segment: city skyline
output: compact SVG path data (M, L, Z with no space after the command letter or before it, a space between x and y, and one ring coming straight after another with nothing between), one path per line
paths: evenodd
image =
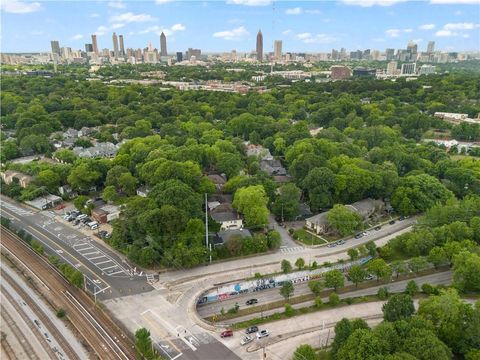
M235 49L241 52L255 51L255 39L258 28L262 29L264 53L274 52L274 40L282 40L282 51L287 52L322 52L343 47L349 50L366 49L404 48L409 41L415 42L419 49L426 49L428 41L435 41L437 49L443 51L478 51L479 37L479 11L478 1L462 0L462 4L452 5L453 0L433 0L429 2L406 2L395 0L370 0L361 2L362 6L355 0L346 0L334 2L271 2L267 0L229 0L225 2L178 2L161 0L137 3L116 1L106 1L82 3L72 2L55 2L56 7L49 2L26 2L9 0L2 3L2 52L50 52L50 40L59 40L61 46L67 46L73 49L84 49L86 43L92 43L91 34L96 35L98 51L105 48L112 48L112 40L107 40L114 32L123 34L125 48L144 48L150 41L160 50L159 37L162 31L167 36L169 53L174 54L190 47L199 48L206 52L227 52Z

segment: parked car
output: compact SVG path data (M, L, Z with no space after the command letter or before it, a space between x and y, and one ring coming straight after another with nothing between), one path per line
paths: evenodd
M76 217L77 220L82 220L88 217L86 214L82 214Z
M395 220L392 220L388 223L391 225L395 224Z
M379 226L376 226L374 229L374 230L378 231L383 227Z
M365 280L373 280L374 279L374 275L370 274L368 274L365 278Z
M88 222L87 225L88 226L93 230L98 229L98 223L95 221L91 221L93 222Z
M221 331L220 336L223 338L228 337L232 337L233 335L233 331L231 330L226 330L222 332Z
M240 343L242 346L247 344L251 342L252 340L253 342L253 338L252 337L247 335L246 337L245 335L244 339L243 337Z
M246 333L249 334L254 333L258 331L258 327L256 326L250 326L252 327L248 327L246 330Z
M246 301L246 305L250 305L257 304L258 302L258 300L256 299L251 299Z
M269 336L269 334L268 330L262 330L258 332L257 333L256 335L257 339L258 339Z
M330 243L326 246L330 248L336 247L336 243Z
M363 234L361 233L359 233L355 235L355 239L358 239L363 237Z
M336 243L336 245L342 245L346 243L346 241L342 239L343 240L338 240Z

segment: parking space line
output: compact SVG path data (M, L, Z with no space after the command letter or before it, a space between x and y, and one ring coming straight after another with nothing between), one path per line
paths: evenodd
M91 262L98 267L98 265L104 264L110 262L112 262L112 260L108 259L108 260L101 262L95 263Z
M88 258L89 262L90 260L93 264L92 260L93 260L105 257L105 255L101 254L103 255L96 256L98 257Z
M103 271L107 271L105 270L111 269L119 266L116 264L115 265L105 268L99 268Z
M83 248L76 248L77 252L79 252L87 250L94 249L94 247L90 246L89 247Z
M113 272L115 273L111 273L108 275L113 275L121 273L126 273L126 271L124 270L120 270L122 271Z
M99 251L98 250L84 254L81 254L85 257L89 255L98 254L99 254Z

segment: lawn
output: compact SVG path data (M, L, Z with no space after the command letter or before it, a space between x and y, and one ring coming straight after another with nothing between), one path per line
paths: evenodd
M307 245L316 245L325 244L328 239L325 241L319 237L312 234L308 232L305 229L301 228L303 229L298 229L294 231L293 238Z

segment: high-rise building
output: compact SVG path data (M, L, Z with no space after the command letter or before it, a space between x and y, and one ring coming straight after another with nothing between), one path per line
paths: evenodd
M183 61L183 53L181 52L176 52L176 56L177 62L179 62Z
M401 74L404 75L408 75L415 74L416 70L416 63L403 63L401 67Z
M198 60L199 60L201 56L201 51L202 50L198 49L189 48L187 51L186 56L186 60L190 60L193 55L197 61Z
M281 60L282 58L282 40L275 40L274 45L274 56L275 60Z
M430 54L434 52L435 48L435 41L429 41L427 47L427 53L429 53Z
M389 75L396 75L397 73L397 61L392 61L388 63L387 66L386 74Z
M85 44L85 52L89 53L93 52L93 45L91 44L87 44L89 43Z
M125 54L124 40L123 35L119 35L120 54L122 56L126 55Z
M55 54L61 55L60 47L59 45L59 41L51 41L51 51L54 55Z
M115 58L118 58L119 56L119 50L118 39L116 33L114 32L112 36L113 46L113 53Z
M160 36L160 56L168 56L167 50L167 46L166 37L164 33L162 32Z
M386 60L389 61L394 59L395 55L395 49L391 48L387 48L386 51Z
M261 30L259 30L257 35L256 42L256 57L259 62L263 61L263 36Z
M94 53L98 53L97 36L95 35L91 35L93 51Z

